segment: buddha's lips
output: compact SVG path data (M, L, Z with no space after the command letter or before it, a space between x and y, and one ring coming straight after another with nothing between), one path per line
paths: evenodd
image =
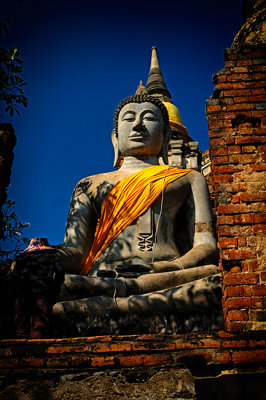
M135 133L134 135L130 135L129 138L131 140L144 140L148 138L149 136L150 135L146 135L140 134L142 135L138 134L136 135Z

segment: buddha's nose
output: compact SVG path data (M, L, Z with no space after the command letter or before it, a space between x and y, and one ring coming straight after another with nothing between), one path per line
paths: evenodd
M134 127L133 125L133 130L139 132L143 130L144 128L145 130L145 125L144 125L142 120L141 119L137 119L135 122Z

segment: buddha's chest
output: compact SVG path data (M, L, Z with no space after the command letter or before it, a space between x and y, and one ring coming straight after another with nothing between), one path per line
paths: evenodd
M177 182L173 182L168 184L160 193L156 199L152 203L151 208L151 213L148 213L148 217L141 217L141 225L143 225L144 221L150 221L150 216L152 219L152 214L157 214L159 209L160 214L164 209L174 218L180 207L181 207L188 195L188 191L186 185L178 184L181 182ZM93 204L99 218L102 212L102 207L104 203L109 197L112 202L117 196L112 189L113 189L116 184L108 180L106 180L97 185L94 186L93 191L90 192L90 197L93 203ZM128 207L127 198L127 192L124 196L123 192L124 203L125 201L125 207ZM149 196L149 191L152 192L152 186L147 190L145 189L148 198ZM133 205L137 200L137 196L142 195L139 192L133 200ZM131 212L130 208L128 211ZM132 196L131 194L128 196Z

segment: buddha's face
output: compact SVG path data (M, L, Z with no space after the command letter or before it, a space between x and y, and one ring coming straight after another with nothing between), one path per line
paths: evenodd
M124 106L119 113L118 124L118 146L120 151L123 156L138 155L159 155L163 144L163 117L160 109L155 105L148 102L142 103L130 103Z

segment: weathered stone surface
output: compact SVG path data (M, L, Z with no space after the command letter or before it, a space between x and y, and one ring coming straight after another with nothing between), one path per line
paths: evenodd
M236 35L233 42L232 47L234 49L241 49L242 46L253 46L262 45L266 43L266 7L264 0L255 0L253 1L249 0L245 0L243 6L243 15L244 23Z
M190 371L186 369L158 371L131 370L128 374L121 371L113 371L110 373L102 371L86 377L87 373L62 375L59 382L56 382L51 379L31 380L20 379L14 384L7 387L0 395L1 400L17 399L26 400L49 400L61 400L72 399L79 400L96 399L114 400L123 399L162 400L174 399L177 400L187 399L192 400L196 399L195 392L195 383Z

